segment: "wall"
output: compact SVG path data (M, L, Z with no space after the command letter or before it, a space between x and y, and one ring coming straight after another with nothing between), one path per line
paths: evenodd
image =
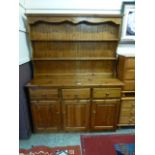
M26 29L26 19L25 14L24 16L26 10L25 7L25 2L24 0L20 0L19 5L19 65L23 64L31 60L31 53L30 44L27 38L28 38L28 35Z
M28 94L26 90L25 86L28 82L31 78L32 80L32 66L31 62L26 62L28 63L25 63L19 66L19 135L20 139L22 139L29 138L31 134L31 130L30 109L28 99Z
M79 12L96 13L120 13L121 5L123 0L77 0L79 1L75 0L46 0L46 2L41 0L26 0L26 11L28 12L35 13L39 12L46 13L52 13L56 12L60 13L69 12ZM132 0L127 0L130 1L134 1Z
M24 0L20 0L19 5L19 135L20 139L24 139L29 137L31 134L31 126L29 108L27 99L27 95L26 91L25 86L28 81L32 79L32 69L30 59L31 61L31 51L28 39L28 35L26 30L25 21L25 15L24 17L25 9L25 4Z

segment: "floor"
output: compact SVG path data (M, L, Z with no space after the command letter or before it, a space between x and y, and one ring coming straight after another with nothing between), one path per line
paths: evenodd
M36 134L32 134L30 138L25 140L20 140L19 143L20 141L19 147L25 149L32 148L30 147L41 145L53 147L56 146L63 146L76 145L80 145L80 135L100 135L117 134L133 134L135 133L135 129L134 128L131 128L127 129L119 129L114 132L98 132L88 133L84 132L76 133L58 133Z

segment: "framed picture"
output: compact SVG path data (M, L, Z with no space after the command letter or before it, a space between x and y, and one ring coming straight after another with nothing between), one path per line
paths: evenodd
M123 19L122 28L122 32L121 41L133 41L134 43L135 39L135 2L123 2L122 9Z

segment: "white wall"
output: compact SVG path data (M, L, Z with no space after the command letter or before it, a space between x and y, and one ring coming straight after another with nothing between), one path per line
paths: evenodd
M40 12L43 13L74 13L72 12L83 13L110 13L119 14L121 9L122 1L124 0L43 0L26 0L26 10L27 12L36 13ZM130 1L134 1L132 0L127 0Z
M70 13L74 12L79 13L83 12L87 13L102 13L106 11L107 11L107 13L113 12L111 13L119 13L121 5L121 1L119 0L45 0L47 1L39 0L27 0L26 3L27 12L36 13L40 12L45 13Z
M25 22L26 18L24 14L25 14L26 9L25 8L25 0L20 0L19 3L19 65L23 64L31 60L31 52L28 39L28 35L26 31L26 27Z

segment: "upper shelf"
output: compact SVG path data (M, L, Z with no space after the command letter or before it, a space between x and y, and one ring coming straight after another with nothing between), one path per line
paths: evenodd
M76 39L68 38L70 39L65 38L61 39L55 39L51 37L51 38L48 37L34 38L31 37L30 40L33 41L38 41L42 42L40 41L45 42L45 41L54 42L118 42L121 40L116 38L117 39L91 39L87 38L85 39L81 38L83 39L77 38L78 39L74 38Z
M44 60L42 61L46 60L50 60L48 61L52 60L57 61L63 60L61 61L71 60L69 61L75 60L79 60L80 61L85 60L89 61L90 60L95 60L93 61L98 60L108 60L106 61L111 60L117 60L117 58L115 57L95 57L93 58L89 57L85 57L77 58L79 57L74 58L70 57L64 57L66 58L62 57L61 59L61 57L57 58L50 58L44 57L46 58L33 58L33 60L41 60L39 61Z
M121 22L121 17L119 16L81 16L83 17L77 16L63 16L37 15L27 15L28 17L29 28L30 38L33 41L119 41L120 37L120 33L119 30Z
M75 41L105 41L109 40L111 41L115 41L119 40L119 29L118 25L116 25L110 22L103 23L101 24L97 24L81 23L76 25L66 22L60 24L58 23L49 23L39 22L35 24L30 26L30 36L31 40L45 40L43 41L50 40Z
M57 59L61 58L65 59L69 58L70 59L83 59L88 58L93 60L95 58L99 59L108 58L114 58L116 57L116 53L117 43L115 42L53 42L47 41L49 42L42 42L38 41L36 42L32 42L33 48L33 58L53 58Z
M74 24L77 24L81 22L96 23L94 24L99 23L108 22L112 22L116 24L121 24L121 21L122 15L100 15L84 14L69 14L71 15L67 14L26 14L26 15L28 18L28 22L29 24L33 24L39 21L41 21L51 23L59 23L66 22L66 21L70 22Z

